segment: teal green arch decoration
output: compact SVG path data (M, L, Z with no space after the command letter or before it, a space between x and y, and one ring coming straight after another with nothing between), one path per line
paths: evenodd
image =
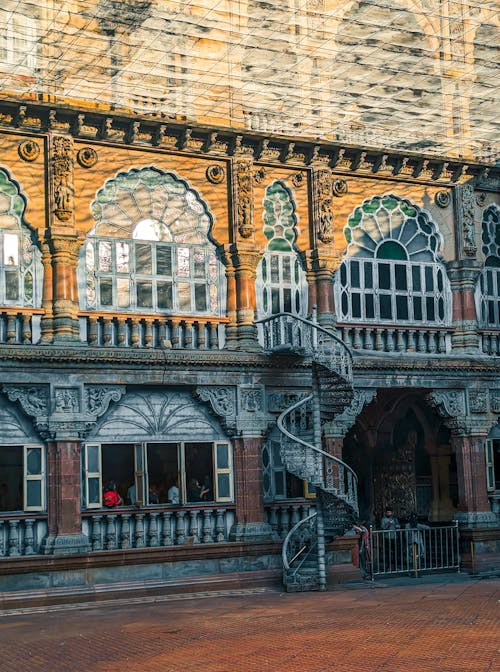
M264 212L263 216L264 222L263 231L268 241L267 249L270 251L280 251L287 252L292 251L297 235L296 224L297 226L297 218L295 212L295 204L290 190L280 181L275 181L266 188L263 204L264 208Z
M389 242L403 247L410 261L418 261L437 262L442 260L441 251L443 238L428 212L420 208L407 199L390 194L381 196L375 196L366 200L353 211L344 230L344 234L348 244L347 257L366 257L370 258L382 256L379 251L383 246L387 251Z

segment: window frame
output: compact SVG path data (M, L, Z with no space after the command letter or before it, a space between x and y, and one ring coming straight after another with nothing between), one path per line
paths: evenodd
M15 69L22 74L33 73L37 65L37 22L35 17L20 13L15 12L6 23L5 27L5 31L0 38L0 69ZM24 33L21 42L19 46L15 43L19 41L19 29ZM9 13L7 9L4 13Z
M38 444L27 444L23 446L23 511L46 511L46 455L45 446ZM39 474L28 474L28 450L40 450L40 470ZM40 505L36 506L28 505L28 482L38 482L40 489Z

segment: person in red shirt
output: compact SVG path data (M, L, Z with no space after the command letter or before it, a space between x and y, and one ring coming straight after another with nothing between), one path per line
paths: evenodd
M123 500L117 491L117 487L115 481L109 481L104 491L103 498L103 505L108 508L115 508L123 504Z

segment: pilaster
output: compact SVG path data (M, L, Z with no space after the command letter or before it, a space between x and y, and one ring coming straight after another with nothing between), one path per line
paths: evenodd
M454 329L452 333L452 349L473 353L477 353L479 346L478 327L475 303L475 292L478 276L482 267L475 259L463 259L459 261L450 262L446 264L452 292L452 320Z

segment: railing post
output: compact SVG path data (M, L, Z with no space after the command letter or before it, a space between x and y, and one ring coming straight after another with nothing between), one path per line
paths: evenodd
M312 330L312 343L313 351L316 352L318 347L318 330L314 328ZM311 318L312 323L316 325L317 323L317 305L313 303L312 310L312 320Z

